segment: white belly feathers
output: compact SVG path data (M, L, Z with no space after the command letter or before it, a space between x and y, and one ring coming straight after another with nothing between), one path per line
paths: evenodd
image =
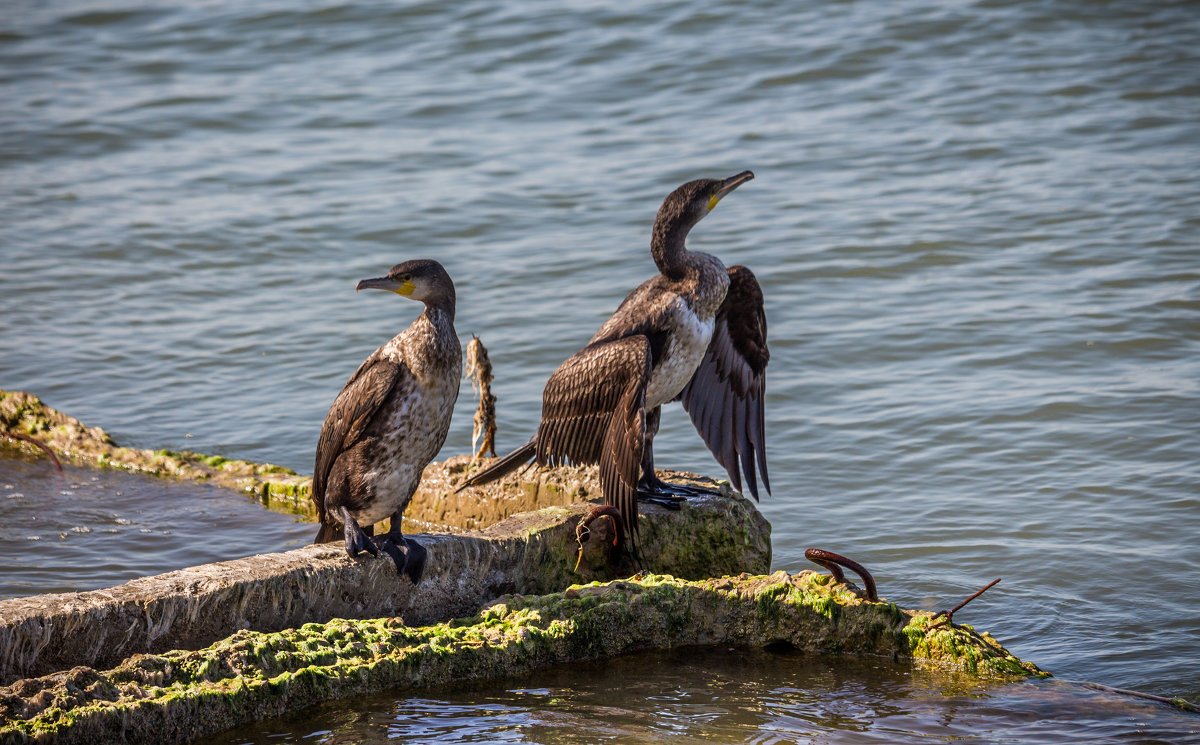
M682 298L676 297L670 306L675 328L661 360L653 371L646 391L646 408L651 409L671 401L678 395L690 380L707 349L713 333L714 320L711 316L704 321L692 311Z

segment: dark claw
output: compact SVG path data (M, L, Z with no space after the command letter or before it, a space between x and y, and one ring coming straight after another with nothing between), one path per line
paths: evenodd
M835 553L818 549L808 549L804 552L806 558L824 567L831 572L837 582L843 583L845 579L841 567L849 569L855 572L862 578L867 599L871 602L879 602L873 577L863 566L848 558Z
M673 495L667 495L655 494L648 492L639 491L637 494L637 499L642 502L649 502L671 510L681 510L681 504L685 501L685 497Z
M427 561L427 550L420 544L412 539L405 539L405 543L408 547L407 556L407 560L404 572L410 579L414 585L419 584L423 576Z

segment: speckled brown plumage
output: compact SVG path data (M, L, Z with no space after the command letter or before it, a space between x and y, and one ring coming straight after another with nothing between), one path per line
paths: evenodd
M374 524L389 516L393 521L388 535L394 544L400 541L401 516L418 484L422 470L435 457L444 442L459 389L462 365L461 348L454 329L455 296L452 282L441 265L428 259L397 264L387 276L360 282L359 288L393 289L402 286L401 277L414 286L409 297L425 302L425 309L409 327L374 352L364 361L338 394L325 419L316 452L312 496L322 525L315 542L335 540L340 529L345 532L348 552L375 551L372 542L352 541L351 536L359 527L368 536ZM393 553L377 537L375 544ZM346 524L347 513L356 525Z

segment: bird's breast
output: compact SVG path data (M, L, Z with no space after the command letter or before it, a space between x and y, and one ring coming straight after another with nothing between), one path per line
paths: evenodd
M700 363L712 337L714 326L714 319L712 315L701 317L681 298L677 298L670 304L671 332L662 354L653 367L646 393L646 408L651 409L673 400L682 390L690 380Z

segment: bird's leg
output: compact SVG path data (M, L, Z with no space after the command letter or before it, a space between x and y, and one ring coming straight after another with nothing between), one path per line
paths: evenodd
M372 538L375 544L392 558L396 566L398 573L407 575L414 585L419 583L423 575L427 558L427 550L419 543L413 539L404 537L401 528L404 507L403 506L390 517L390 527L388 532Z
M659 429L661 413L661 406L646 412L646 433L641 463L641 477L638 484L637 497L640 501L651 502L670 509L678 510L685 496L671 492L666 483L656 477L653 462L653 439Z
M378 555L379 550L371 540L368 533L359 526L348 508L344 506L339 509L344 528L345 544L348 555L352 558L365 551L373 555Z
M670 509L679 509L681 504L686 498L700 496L711 492L679 484L670 484L658 478L654 468L652 443L654 435L657 431L661 409L657 408L647 414L647 435L641 465L641 475L638 486L638 499L658 504Z

